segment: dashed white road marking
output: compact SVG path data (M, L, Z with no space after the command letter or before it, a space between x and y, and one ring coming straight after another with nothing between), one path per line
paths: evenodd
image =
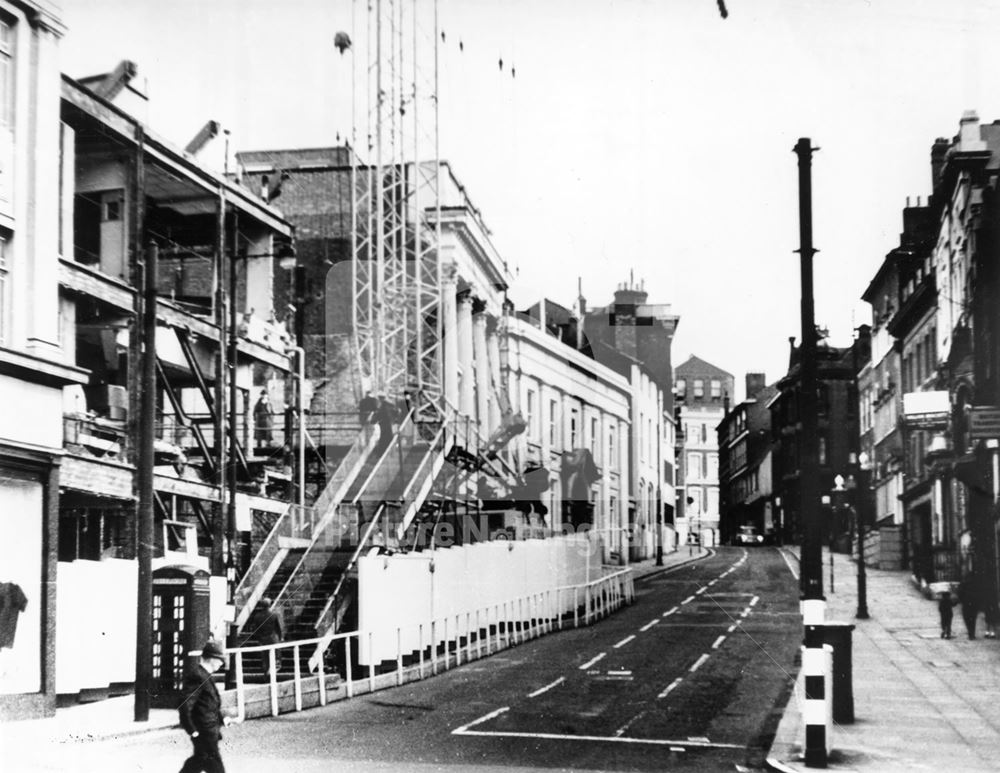
M720 635L712 645L712 649L718 649L721 644L725 641L726 637L725 635Z
M464 734L472 727L490 720L508 711L510 707L502 707L475 720L454 730L452 734Z
M596 656L586 663L579 667L580 670L586 670L604 658L607 654L602 652Z
M613 648L619 648L623 646L636 638L636 634L632 634L617 643L613 645Z
M699 588L695 593L695 595L699 595L707 591L707 587L702 586L704 587Z
M565 677L560 677L551 683L531 693L529 693L527 697L531 698L536 697L557 686L565 681Z
M717 578L708 582L707 585L710 586L715 585L718 580L718 578Z
M748 607L743 610L740 614L740 618L746 618L750 613L750 608Z
M610 670L606 673L611 676L631 676L633 671L629 670Z
M695 599L695 595L691 595L685 599L681 602L681 605L685 605L689 603Z
M693 673L710 658L708 653L703 653L699 658L694 664L690 667L689 672Z
M753 607L759 602L760 598L759 596L754 596L750 602L749 603L749 607Z
M640 628L640 631L644 632L648 630L659 623L659 619L653 619L648 623Z
M677 677L656 697L659 698L664 698L682 682L682 677Z
M674 606L669 610L664 613L663 613L662 617L667 617L677 612L678 608L678 606Z
M739 622L731 624L727 630L727 633L733 633L737 627L738 623Z
M615 731L614 736L619 737L623 735L627 731L629 727L645 715L648 712L645 710L639 713L626 723L617 730Z

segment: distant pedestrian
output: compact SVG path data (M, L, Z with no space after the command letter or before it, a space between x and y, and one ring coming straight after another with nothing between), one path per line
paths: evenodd
M254 431L255 443L258 448L270 446L272 440L273 418L273 410L269 400L268 394L266 389L261 391L258 401L254 407L253 413L255 430Z
M394 425L397 419L397 411L393 405L384 395L380 395L378 408L375 414L375 419L378 424L380 432L378 448L379 452L384 451L390 445L394 431Z
M984 636L986 638L993 639L997 636L996 631L997 625L1000 620L1000 614L998 610L996 601L992 599L985 601L983 604L984 618L986 629Z
M261 601L253 622L254 636L259 643L265 645L272 645L280 643L283 639L283 622L280 614L273 607L273 601L265 596ZM271 674L269 653L263 652L267 666L266 671L269 678ZM275 658L280 670L280 651L275 651Z
M968 633L968 637L971 641L976 638L976 628L979 611L979 602L978 585L975 575L970 573L962 581L959 586L958 593L962 616Z
M367 391L359 404L359 417L362 424L365 425L373 423L375 413L378 408L379 404L378 400L372 395L371 391Z
M221 738L221 727L230 721L222 714L220 698L211 675L225 666L226 657L220 645L212 639L204 645L198 662L185 675L183 686L184 699L178 708L181 727L188 733L194 748L193 753L184 763L179 773L225 773L219 749L219 742Z
M938 605L941 629L941 638L948 639L952 638L953 607L957 604L957 600L953 598L949 590L945 590L939 594Z

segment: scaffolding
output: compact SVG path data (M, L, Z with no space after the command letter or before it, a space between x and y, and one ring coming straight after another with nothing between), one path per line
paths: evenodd
M373 0L359 20L355 1L353 19L355 45L352 105L352 151L351 155L353 328L358 366L364 388L398 398L404 391L418 392L421 412L434 408L443 414L442 322L439 310L441 288L438 105L438 26L436 1L421 4L416 0ZM365 144L366 158L358 156L359 140ZM360 61L366 69L362 79L355 72Z

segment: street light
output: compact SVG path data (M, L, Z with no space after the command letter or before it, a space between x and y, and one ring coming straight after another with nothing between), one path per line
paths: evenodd
M857 608L855 618L860 619L869 619L867 604L866 581L866 572L864 548L864 527L861 504L856 493L858 489L857 479L853 473L849 472L847 478L838 474L835 478L835 486L832 492L834 497L836 511L846 507L853 519L858 552L857 559ZM855 455L851 453L851 465L857 464Z

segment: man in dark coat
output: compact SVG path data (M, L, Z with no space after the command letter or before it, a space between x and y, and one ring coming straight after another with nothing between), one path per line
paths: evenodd
M181 769L180 773L195 773L202 771L209 773L226 773L218 747L221 736L221 726L228 723L221 710L221 699L210 675L225 665L226 657L221 647L213 640L209 640L203 648L198 663L191 668L185 676L183 687L185 697L179 708L180 725L190 736L194 749L192 756L187 759Z

